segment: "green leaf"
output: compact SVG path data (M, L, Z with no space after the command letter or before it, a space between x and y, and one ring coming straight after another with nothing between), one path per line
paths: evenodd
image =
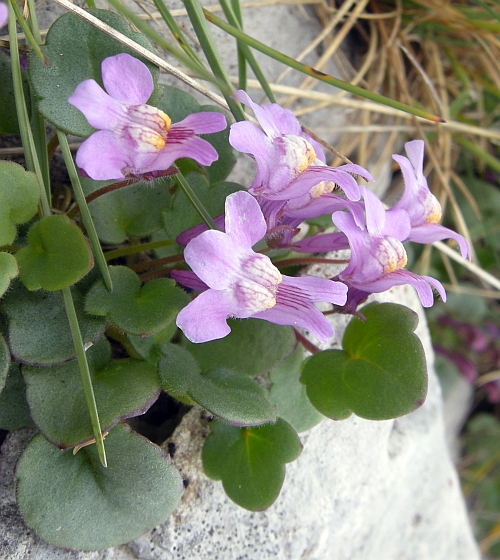
M12 354L15 360L28 364L39 365L52 365L74 359L76 356L68 320L60 293L40 291L30 292L25 289L19 281L15 281L12 287L0 302L0 309L8 316L8 338ZM83 306L83 297L76 287L72 287L72 293L84 344L95 343L102 335L106 326L106 322L104 318L90 316L84 313Z
M7 290L10 284L10 281L18 275L19 271L18 267L17 262L14 256L9 253L4 252L0 252L0 299Z
M202 344L195 344L183 339L183 345L196 359L202 371L218 368L225 368L244 373L251 376L256 376L271 370L293 351L296 342L293 329L256 319L246 319L244 320L230 320L231 332L228 336L222 339Z
M307 394L312 404L323 414L333 419L346 419L352 412L361 417L373 420L384 420L408 414L424 402L427 389L427 377L425 355L421 342L414 332L419 319L413 311L399 304L385 303L372 303L361 310L367 321L354 317L346 328L343 340L343 350L328 350L314 355L305 364L301 380L307 387Z
M177 330L177 325L173 322L166 327L152 336L144 337L132 335L128 335L128 339L136 352L145 360L156 366L161 356L161 345L170 342Z
M161 347L162 356L158 364L158 371L163 389L173 396L183 401L187 399L201 406L212 414L234 425L243 426L261 425L267 422L277 420L274 408L268 400L266 393L262 387L244 374L223 368L213 369L204 374L200 374L200 369L194 357L187 350L177 345L164 343Z
M6 383L7 375L8 371L11 363L10 352L4 337L0 334L0 394Z
M284 361L276 368L270 372L270 379L272 383L269 394L269 398L277 407L278 415L289 423L298 433L309 430L320 422L323 417L311 404L307 396L306 387L300 383L300 376L302 371L303 357L303 350L301 345L297 345L295 351Z
M129 237L143 237L148 236L162 228L163 222L162 213L168 206L170 199L169 186L172 180L165 176L150 183L141 183L107 193L90 202L89 210L93 220L100 240L105 243L118 244L122 243ZM94 191L115 181L95 181L86 178L81 180L83 190L87 196Z
M0 51L0 82L2 86L0 89L0 106L2 109L0 112L0 134L5 133L15 134L19 132L19 127L17 115L12 77L12 71L10 58L2 51ZM23 71L23 81L24 91L28 92L29 88L26 74ZM29 113L29 101L27 93L25 95L28 106Z
M149 282L141 288L139 277L129 268L122 266L109 267L114 288L112 294L108 291L102 280L96 283L87 294L85 309L88 313L108 317L111 323L123 331L134 335L143 336L155 334L170 324L175 318L180 310L188 304L190 300L188 295L182 290L175 286L175 281L168 279L156 279Z
M212 218L221 215L224 211L225 201L228 195L241 190L241 186L235 183L220 183L211 187L206 177L197 172L192 172L185 177L189 184L194 190L200 201L209 213ZM200 216L192 204L180 189L176 194L171 207L163 212L163 221L165 230L170 239L174 239L181 233L194 226L202 223Z
M77 362L68 363L46 367L24 366L22 371L27 389L27 399L33 421L45 437L60 448L67 448L93 439L93 431ZM120 420L144 413L159 396L159 382L155 367L147 362L131 359L111 360L111 347L104 337L93 347L88 350L87 355L102 430L107 431Z
M69 451L59 451L38 434L31 440L18 462L16 471L18 504L25 522L43 539L57 546L80 550L98 550L122 544L138 537L147 529L155 526L164 521L177 506L183 491L181 476L161 449L125 426L119 425L112 430L106 439L107 468L101 467L94 444L84 448L74 455Z
M230 499L245 509L257 511L267 508L275 501L281 489L285 475L285 464L298 458L301 452L301 443L293 428L282 419L278 419L277 423L254 428L238 428L216 421L211 423L211 432L205 442L202 452L203 467L206 475L215 480L221 480L225 491Z
M16 228L16 224L21 224L30 220L37 212L40 195L40 188L35 174L27 171L21 166L12 162L0 160L0 246L10 244L15 240L17 232Z
M12 363L8 372L6 383L3 389L0 393L0 429L11 431L23 428L33 428L34 426L30 416L25 393L25 385L20 372L20 368L18 363Z
M46 67L37 56L30 56L28 71L31 83L38 99L38 108L45 118L58 128L73 135L85 137L95 132L82 113L67 101L79 83L87 79L95 79L102 87L101 64L105 58L124 52L142 60L149 68L152 73L156 89L149 100L152 104L160 94L156 84L158 68L86 21L71 13L67 13L57 18L48 31L45 44L41 48L48 62ZM132 32L124 19L109 11L91 9L90 13L149 50L153 50L148 40L140 33Z
M24 285L30 290L44 289L51 291L61 290L74 284L90 271L93 265L93 257L87 240L79 228L64 215L52 215L44 218L32 226L28 234L28 245L17 252L16 256L20 271L19 276Z

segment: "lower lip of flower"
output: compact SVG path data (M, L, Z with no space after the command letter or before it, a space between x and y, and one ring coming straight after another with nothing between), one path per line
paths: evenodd
M394 238L385 238L379 245L377 253L377 257L383 268L384 276L405 267L407 262L407 254L401 242Z
M276 294L278 289L278 285L282 282L282 276L278 269L274 266L268 257L256 254L241 263L240 273L240 277L235 287L235 292L236 296L242 305L251 313L257 313L276 306Z
M306 139L293 135L283 135L280 139L284 149L283 162L298 175L307 169L315 161L317 156L313 147Z

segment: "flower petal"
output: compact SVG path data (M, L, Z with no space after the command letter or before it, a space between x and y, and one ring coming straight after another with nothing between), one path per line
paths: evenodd
M412 165L417 179L423 176L423 167L425 144L423 140L418 139L405 143L405 150Z
M195 290L199 292L204 292L210 288L203 282L202 282L194 272L185 270L172 270L169 276L181 285L190 289Z
M126 117L126 109L122 103L116 100L105 92L93 78L82 82L77 86L73 94L68 98L68 102L80 110L84 115L91 126L97 129L103 129L112 130L116 128L121 124L129 121Z
M350 245L347 236L342 232L334 232L336 233L321 234L315 235L293 243L290 247L295 251L301 253L323 253L342 250L349 249Z
M193 134L203 134L219 132L227 128L227 123L225 115L217 111L207 111L203 112L193 113L189 115L184 119L174 124L171 128L181 128L184 130L191 130Z
M232 313L232 302L230 298L227 298L224 291L212 290L210 289L200 294L179 313L176 320L177 326L181 329L188 340L194 343L201 343L225 337L230 333L231 329L227 323L227 319Z
M218 154L210 143L196 136L189 131L184 130L172 125L168 135L167 142L165 146L159 153L155 160L149 165L142 170L144 172L167 169L178 159L184 157L193 159L202 165L208 166L218 159Z
M124 148L122 139L111 132L104 129L93 134L81 144L76 155L76 164L81 169L90 177L95 180L124 179L123 169L129 167L132 163Z
M438 224L426 224L412 229L408 238L411 241L424 244L436 241L450 238L455 240L459 246L462 257L471 260L471 251L468 243L464 237L450 229Z
M146 65L136 58L126 53L122 53L106 58L102 63L102 80L107 93L115 99L121 102L137 105L146 103L154 89L154 82L150 71Z
M184 251L184 257L186 262L200 279L211 288L218 290L222 290L230 287L235 280L239 279L239 258L241 255L241 249L227 234L214 230L210 230L203 233L189 242ZM249 254L254 254L250 249Z
M4 26L7 23L9 14L7 5L4 3L0 3L0 28Z
M280 136L280 132L274 120L273 115L268 112L265 108L253 102L246 92L242 90L239 90L231 96L236 100L250 107L254 113L259 123L264 131L270 138L274 138Z
M178 245L185 246L193 239L210 228L204 223L192 227L178 235L176 238L176 242ZM222 214L214 218L214 222L219 230L225 232L225 216L226 215Z
M267 230L267 226L263 214L257 201L254 197L245 191L239 191L230 195L226 198L225 209L225 230L241 247L249 249L264 237Z

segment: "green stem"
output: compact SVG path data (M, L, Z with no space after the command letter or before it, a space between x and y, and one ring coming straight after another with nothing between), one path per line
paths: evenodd
M62 293L73 341L77 356L81 377L81 379L92 424L94 437L96 441L97 450L100 458L101 464L106 467L107 463L103 440L91 377L78 321L72 297L70 288L64 288Z
M39 45L35 39L31 30L28 24L24 18L16 1L17 0L10 0L10 5L14 12L16 18L25 36L27 42L40 59L45 66L48 66L47 61Z
M57 132L59 143L72 185L75 198L80 210L81 215L90 241L97 264L107 288L111 292L113 289L111 277L109 271L95 227L93 220L89 211L73 159L67 139L66 134L59 130Z
M105 252L105 257L106 261L108 261L122 257L144 252L168 246L171 246L175 244L173 240L163 240L159 241L130 245L117 249Z
M376 93L370 92L324 73L309 66L304 65L292 58L268 46L253 38L224 21L205 9L203 9L206 19L221 29L250 46L272 58L305 74L333 86L359 96L373 101L434 122L445 122L442 118L421 109L404 104Z
M183 191L193 206L210 229L218 229L215 223L206 209L201 202L192 188L183 176L180 171L174 176L174 178L179 186Z
M234 117L238 121L245 120L245 114L240 104L230 97L234 89L229 77L227 74L215 44L212 38L200 4L198 0L184 0L184 4L189 18L212 71L223 87L221 87L221 91Z
M263 90L268 98L272 103L276 103L275 97L267 80L251 50L246 43L238 40L238 52L241 52L252 69ZM233 10L227 1L228 0L219 0L220 4L229 23L242 32L241 16L234 9L235 5L239 7L239 0L232 0ZM242 78L240 74L239 81L240 89L246 89L245 85L242 85Z

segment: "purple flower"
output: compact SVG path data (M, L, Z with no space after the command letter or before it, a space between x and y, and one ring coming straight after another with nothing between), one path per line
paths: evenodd
M428 243L452 237L458 244L463 258L471 258L470 248L464 237L438 223L442 216L442 209L438 200L429 190L426 178L423 174L424 144L423 140L415 140L404 144L408 158L398 155L393 155L393 159L400 165L404 177L405 189L402 197L392 209L405 209L410 218L411 230L406 240L422 243Z
M351 174L359 175L368 180L373 180L370 174L358 165L350 164L335 168L326 166L323 152L320 144L304 134L295 116L289 111L276 104L270 104L262 107L253 102L245 92L240 90L233 96L239 101L251 107L262 129L250 122L246 121L236 123L231 126L229 140L232 146L239 151L248 154L257 162L257 173L254 181L248 191L255 196L273 200L286 201L293 199L302 199L297 206L305 206L325 193L331 192L336 185L340 186L349 200L355 201L360 199L359 187Z
M251 247L263 238L266 232L266 224L258 202L248 193L240 191L227 197L225 211L225 233L214 230L206 231L190 241L184 251L184 258L196 275L208 287L180 312L177 318L177 325L191 342L200 343L224 337L231 332L226 320L230 317L243 318L255 317L282 325L290 325L307 329L323 342L333 335L333 327L316 307L313 302L328 302L343 306L346 300L347 288L342 283L310 276L298 278L283 276L267 256L254 252Z
M9 14L7 5L4 3L0 3L0 28L2 28L7 23Z
M210 144L195 135L217 132L226 128L226 119L221 113L213 112L193 113L178 123L172 124L169 116L157 108L146 104L154 89L153 78L147 66L125 52L105 59L102 63L102 79L106 92L93 79L85 80L78 85L68 102L78 108L86 117L90 125L99 130L82 143L76 155L76 163L87 175L96 180L121 179L129 175L142 175L168 169L178 158L189 157L204 165L209 165L218 158L218 154Z
M351 255L348 267L337 277L351 288L371 293L385 291L395 285L410 284L414 286L424 307L430 307L433 303L432 285L445 301L446 295L441 283L430 277L417 275L403 269L407 261L406 251L401 241L407 239L411 226L409 217L406 211L401 209L385 211L382 202L370 191L364 188L364 194L366 217L366 228L363 230L357 226L350 214L343 212L335 212L332 217L334 223L348 238L351 250Z

